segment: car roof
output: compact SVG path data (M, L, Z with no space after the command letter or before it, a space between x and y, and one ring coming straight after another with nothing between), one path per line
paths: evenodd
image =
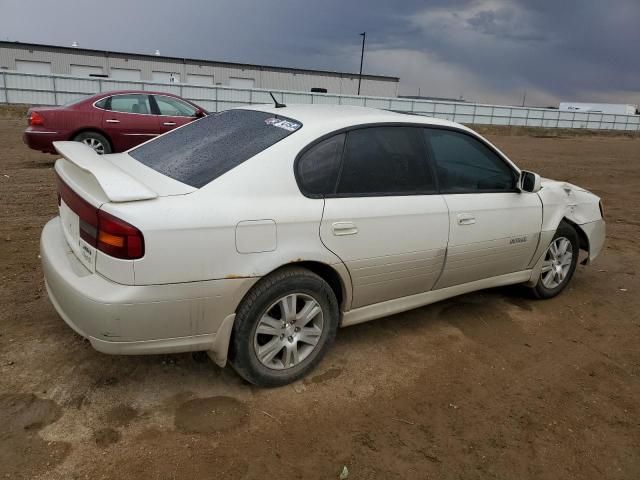
M326 127L330 130L365 124L378 123L404 123L451 127L466 130L470 130L462 125L448 120L419 115L366 107L345 105L299 104L290 104L285 107L277 108L271 104L262 104L258 105L249 105L238 108L260 111L280 116L287 117L300 122L306 127Z

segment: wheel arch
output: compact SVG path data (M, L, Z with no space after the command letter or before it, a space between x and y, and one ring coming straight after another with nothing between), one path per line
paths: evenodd
M340 316L340 325L342 322L342 313L350 307L352 297L351 286L351 279L348 272L344 264L336 264L332 265L318 261L310 260L299 260L282 265L259 278L265 278L277 272L287 268L296 267L303 268L319 276L326 281L336 296L339 308ZM225 318L217 334L217 338L211 350L207 352L209 356L215 363L221 367L226 365L230 346L233 339L233 325L235 321L235 313ZM254 282L242 295L236 306L235 311L236 312L244 300L251 292L257 282Z
M94 132L99 134L105 137L109 143L113 153L113 141L109 135L105 131L100 128L94 127L83 127L74 131L69 135L68 140L72 142L74 138L80 134L88 132Z
M559 217L558 222L552 230L545 230L541 232L541 237L540 242L533 257L532 262L529 266L532 270L532 274L530 280L524 284L530 287L534 287L538 279L546 251L559 227L564 223L574 229L578 237L579 249L587 252L585 259L580 263L585 264L589 259L590 245L588 237L584 230L576 222L564 215Z
M589 239L585 231L581 227L580 225L573 221L568 217L564 216L559 223L558 228L562 222L567 224L573 228L576 232L578 237L579 244L579 248L587 253L587 257L580 263L584 264L588 261L590 252L590 244Z
M293 267L298 267L306 269L319 276L326 281L336 296L341 312L347 310L351 302L351 280L346 267L342 264L338 264L332 265L314 260L302 260L302 259L279 266L271 271L262 278L267 277L283 269Z

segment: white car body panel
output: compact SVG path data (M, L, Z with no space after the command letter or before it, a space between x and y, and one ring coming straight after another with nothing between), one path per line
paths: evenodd
M236 309L244 296L259 279L284 266L295 264L332 271L338 280L344 326L396 313L474 290L513 283L537 281L541 260L561 220L571 221L586 240L589 262L597 256L604 243L604 225L597 196L567 183L544 180L540 192L447 194L338 198L308 198L301 193L294 174L294 161L299 152L320 137L349 127L377 124L407 124L450 128L467 133L491 145L468 128L449 121L355 107L299 105L285 108L285 115L302 123L302 128L199 189L171 179L138 162L127 153L96 158L81 144L59 146L65 158L56 162L55 170L63 181L89 203L135 226L144 234L145 256L135 260L119 260L93 248L83 260L81 241L74 237L73 217L66 226L58 219L51 220L43 232L41 243L43 267L51 301L65 321L101 352L129 354L208 350L217 363L224 365ZM281 115L283 111L269 106L253 106L245 108ZM492 147L516 172L521 172L503 153Z
M326 198L320 229L320 236L324 244L344 262L350 273L353 287L353 308L427 291L433 287L442 270L446 250L448 233L448 213L446 205L441 195L409 195L350 198Z
M443 195L449 209L450 221L447 258L443 274L435 288L442 288L527 269L538 243L542 221L542 203L536 193L509 193L482 193Z

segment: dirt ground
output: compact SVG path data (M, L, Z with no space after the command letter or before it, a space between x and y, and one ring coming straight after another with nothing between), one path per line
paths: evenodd
M519 288L503 288L471 294L403 314L341 330L332 351L308 379L280 389L264 390L246 385L230 368L220 369L201 355L111 357L98 353L62 322L46 297L38 255L41 226L57 213L52 166L55 157L28 150L20 139L25 120L5 113L0 118L0 478L20 479L185 478L336 479L346 464L350 479L604 479L640 479L640 229L640 138L605 136L567 136L491 134L490 138L522 167L584 186L603 197L608 225L607 248L594 265L579 268L572 284L560 297L546 301L528 300Z

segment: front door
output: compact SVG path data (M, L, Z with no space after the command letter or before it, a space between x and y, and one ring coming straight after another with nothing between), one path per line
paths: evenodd
M197 109L191 105L174 97L159 95L154 95L153 98L156 104L159 114L158 121L160 132L163 133L186 124L196 119Z
M499 154L473 136L459 131L431 128L425 130L429 150L436 167L441 192L449 210L449 241L445 268L435 288L442 288L515 272L526 270L537 247L542 220L542 204L537 194L517 191L517 172Z
M449 224L448 210L443 198L437 194L433 171L427 161L425 145L420 128L395 126L358 128L347 133L336 188L332 194L325 196L325 206L320 228L322 242L344 262L351 276L353 291L352 309L392 299L429 291L442 271L447 243Z

